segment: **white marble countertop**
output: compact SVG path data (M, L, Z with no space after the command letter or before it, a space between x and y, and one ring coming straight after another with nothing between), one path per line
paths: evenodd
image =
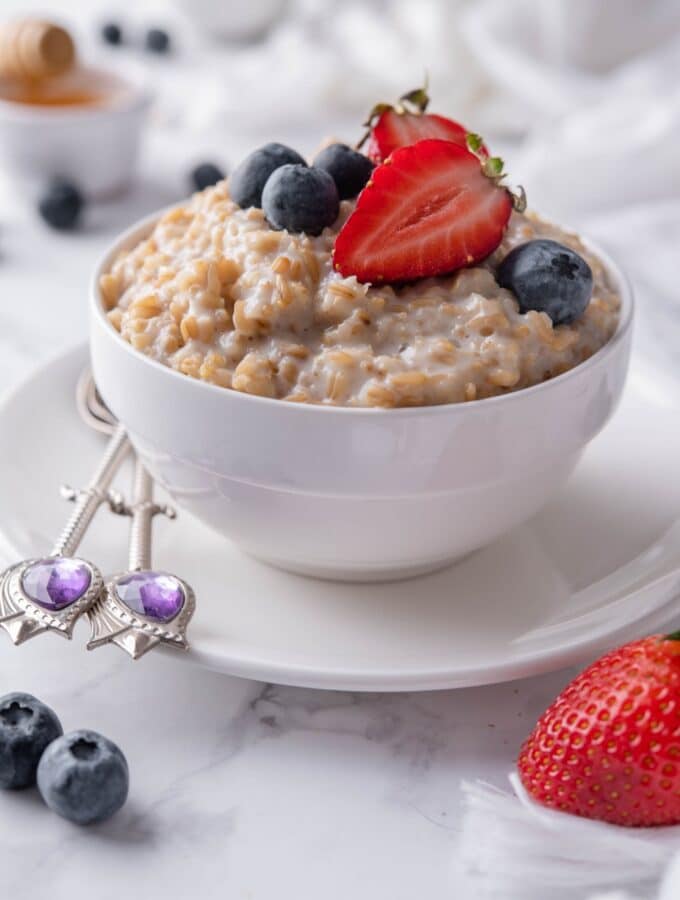
M47 639L15 649L6 641L1 645L2 689L31 691L57 709L66 729L91 726L118 742L129 758L131 793L126 807L109 823L88 829L76 828L46 811L35 791L0 795L0 859L4 897L61 900L89 896L109 900L123 896L260 900L347 900L410 900L414 898L475 897L472 887L457 895L456 846L461 824L460 778L480 777L501 784L530 725L568 677L568 672L503 686L423 694L363 695L280 687L235 679L151 656L138 665L114 653L85 654L79 645Z

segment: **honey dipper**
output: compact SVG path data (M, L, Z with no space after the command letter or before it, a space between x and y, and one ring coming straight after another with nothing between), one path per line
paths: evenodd
M72 67L75 57L75 49L73 39L65 29L57 25L43 20L33 19L20 19L0 26L0 77L36 81L60 75Z

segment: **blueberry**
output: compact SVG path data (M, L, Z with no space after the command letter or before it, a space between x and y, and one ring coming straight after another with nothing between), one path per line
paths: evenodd
M207 162L198 165L192 170L190 175L192 183L196 190L200 191L215 184L226 176L224 173L217 165Z
M80 217L84 201L82 195L76 185L65 179L57 178L50 183L45 193L40 200L38 208L41 216L51 227L60 230L69 230L75 228Z
M104 42L114 46L122 44L123 34L120 25L114 22L108 22L101 26L100 33L101 37Z
M306 166L305 160L295 151L290 148L278 143L270 143L253 152L241 162L231 175L229 185L231 197L241 208L262 207L262 193L269 176L277 169L286 164L294 164Z
M44 750L57 738L64 733L58 718L53 711L30 694L20 693L12 693L0 698L0 788L22 788L35 784L37 767Z
M343 144L337 143L329 146L322 150L314 159L313 166L327 171L334 179L341 200L355 197L363 189L370 177L374 166L372 162L364 155Z
M146 32L145 41L145 45L148 50L157 53L166 53L170 48L170 37L167 31L160 28L151 28Z
M582 316L591 298L593 279L590 267L580 255L568 247L550 239L537 239L514 248L501 262L497 271L497 280L500 285L512 291L517 299L522 313L532 310L547 312L555 325L570 324Z
M274 229L292 232L304 232L310 235L319 235L326 226L333 224L339 214L339 201L338 192L333 178L325 171L303 165L294 165L288 164L276 170L267 181L262 196L263 209L269 223Z
M127 797L129 784L128 766L125 757L116 744L99 734L89 730L78 730L65 735L52 743L41 758L37 774L38 789L47 806L64 818L77 824L84 825L103 821L109 818L122 807Z

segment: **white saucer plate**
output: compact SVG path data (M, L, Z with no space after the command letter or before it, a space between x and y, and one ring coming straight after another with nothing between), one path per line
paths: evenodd
M315 580L278 571L241 554L236 548L182 511L175 522L157 518L154 531L154 565L187 579L197 594L197 612L188 632L192 649L187 655L173 650L176 659L254 679L309 687L372 691L423 690L479 685L529 676L581 661L625 639L680 621L680 574L680 528L673 529L680 506L680 394L674 382L653 374L635 362L622 404L609 426L589 447L576 472L559 496L529 523L445 571L397 583L362 585ZM77 416L73 398L77 376L88 360L83 345L41 367L0 404L0 545L6 563L47 553L70 511L59 495L59 484L85 485L103 448L103 437L87 429ZM79 552L106 572L120 571L126 564L127 521L101 510ZM86 626L80 623L73 639L85 645ZM127 490L132 468L122 473L118 486Z

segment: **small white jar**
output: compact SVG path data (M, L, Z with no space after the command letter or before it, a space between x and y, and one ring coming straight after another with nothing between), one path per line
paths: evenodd
M84 67L78 71L84 91L102 95L101 102L66 105L39 105L10 99L0 91L0 164L7 175L24 186L39 187L57 175L73 180L88 197L97 199L113 196L127 187L132 179L151 96L138 69L125 67L119 74L96 68Z

